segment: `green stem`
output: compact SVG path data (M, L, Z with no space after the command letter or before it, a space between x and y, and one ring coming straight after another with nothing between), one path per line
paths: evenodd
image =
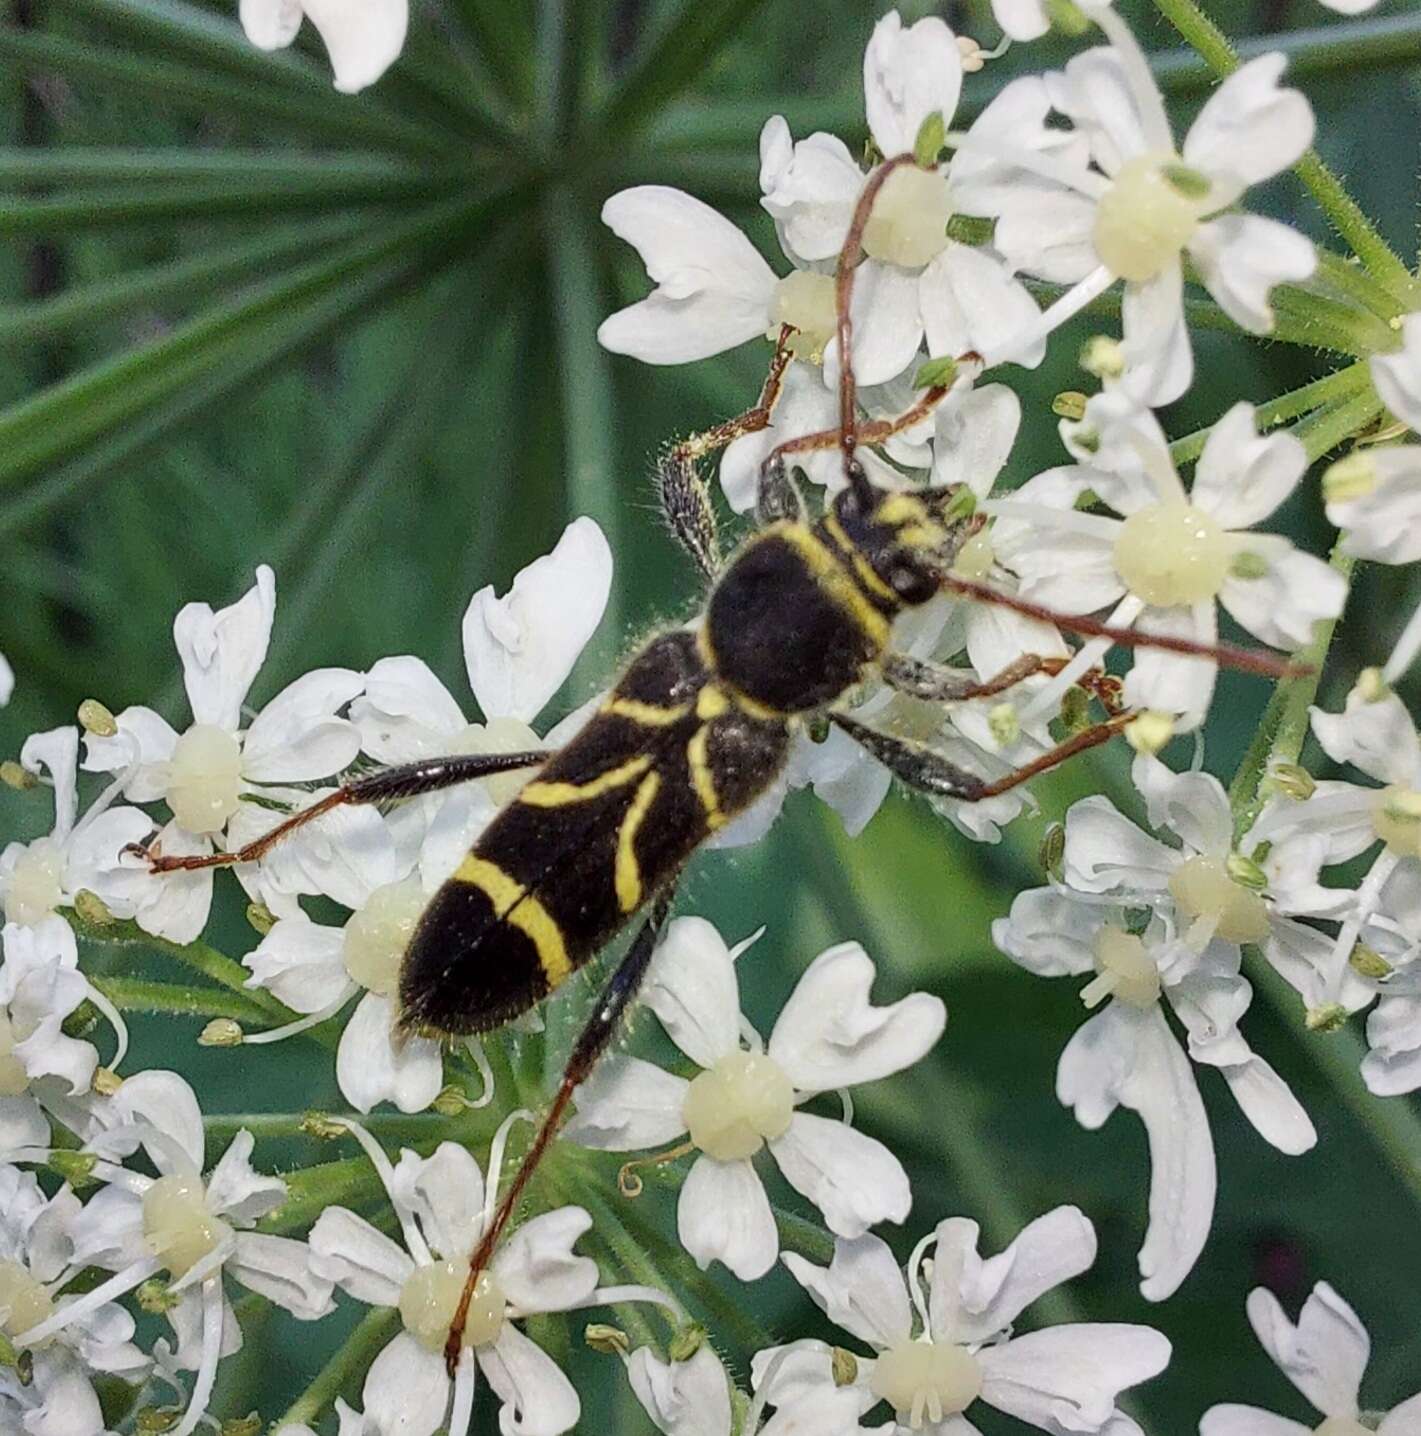
M1293 168L1338 232L1360 258L1371 273L1408 311L1417 301L1417 285L1403 260L1395 253L1346 190L1340 180L1314 150L1309 150ZM1238 51L1213 21L1191 0L1154 0L1159 10L1220 77L1233 73L1241 63Z
M1297 418L1344 398L1349 398L1365 389L1370 382L1367 364L1354 362L1328 375L1257 406L1256 421L1260 434L1283 421ZM1185 465L1198 458L1213 428L1211 424L1171 442L1170 451L1176 465Z
M781 1249L794 1252L818 1264L826 1265L832 1260L834 1253L834 1241L831 1235L800 1215L786 1210L776 1205L772 1205Z
M1229 797L1234 819L1236 837L1241 837L1251 828L1268 795L1265 780L1271 762L1297 762L1307 732L1310 707L1317 693L1323 667L1339 618L1316 621L1313 639L1296 657L1303 671L1277 685L1254 737L1229 787ZM1340 552L1340 540L1330 557L1331 566L1350 580L1355 560Z
M228 1018L244 1025L266 1026L271 1024L271 1014L248 996L227 990L122 976L94 974L88 976L91 985L110 1000L122 1012L160 1014L198 1018ZM315 1035L314 1028L308 1035Z
M398 1312L391 1308L375 1307L368 1311L347 1338L340 1350L330 1359L303 1393L274 1424L272 1429L278 1431L284 1426L310 1422L336 1398L351 1383L368 1368L377 1352L393 1337L399 1319Z
M317 1111L272 1113L268 1112L222 1113L203 1115L203 1125L209 1137L230 1139L238 1130L246 1129L259 1139L310 1135L307 1124L312 1119L340 1119L358 1122L384 1143L405 1142L435 1142L449 1135L450 1119L432 1111L409 1114Z
M1363 266L1327 250L1318 250L1318 278L1353 300L1390 327L1390 323L1400 313L1395 297L1377 282Z

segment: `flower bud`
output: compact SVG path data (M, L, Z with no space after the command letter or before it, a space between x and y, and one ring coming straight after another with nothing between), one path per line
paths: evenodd
M1301 801L1312 797L1316 790L1316 781L1306 769L1297 764L1280 762L1272 765L1269 775L1273 788L1291 798Z
M6 760L0 763L0 782L13 789L20 791L32 789L39 785L39 778L15 760Z
M1124 736L1136 752L1153 755L1158 753L1174 736L1174 719L1168 714L1148 710L1139 714L1124 730Z
M183 1413L180 1407L157 1407L151 1406L142 1408L135 1419L135 1430L142 1436L160 1436L176 1427Z
M451 1083L442 1088L430 1106L441 1115L448 1117L458 1116L472 1105L460 1086Z
M1225 866L1228 877L1240 886L1253 891L1263 891L1268 886L1268 877L1256 861L1239 853L1235 852L1228 855Z
M73 904L76 915L86 924L96 927L110 927L117 919L104 901L95 893L88 889L81 888L75 895Z
M1080 422L1084 417L1088 396L1078 391L1062 391L1053 398L1051 406L1053 413L1056 417L1074 422Z
M68 1150L56 1150L49 1154L47 1165L76 1191L94 1182L92 1173L98 1159L93 1154Z
M1392 965L1373 949L1359 942L1355 944L1349 956L1349 965L1361 976L1375 980L1383 980L1390 976L1393 970Z
M1348 1015L1345 1008L1336 1003L1326 1003L1318 1007L1308 1009L1305 1016L1305 1025L1309 1031L1330 1034L1342 1029L1346 1023Z
M1053 880L1059 880L1062 874L1066 837L1064 824L1055 821L1047 827L1038 849L1038 862L1046 874Z
M198 1038L199 1045L206 1047L234 1047L242 1044L244 1034L241 1025L231 1018L217 1018L210 1021L203 1029Z
M858 1378L858 1362L854 1353L842 1347L834 1347L831 1352L831 1375L835 1387L842 1388L852 1385Z
M87 734L95 737L110 738L118 735L119 729L113 713L97 699L89 698L81 702L77 711L77 717L79 724Z
M923 168L934 168L939 161L945 138L945 122L941 111L933 111L922 121L915 139L913 151L916 163ZM968 42L975 47L976 42Z
M1388 695L1389 689L1381 670L1375 667L1369 667L1362 670L1357 679L1355 690L1360 698L1367 703L1374 703L1382 700Z
M1102 380L1111 380L1121 377L1126 367L1122 342L1105 335L1096 335L1087 340L1083 346L1078 357L1079 366L1088 373Z
M695 1322L687 1322L675 1334L668 1345L668 1355L672 1361L681 1362L690 1360L705 1343L707 1336L705 1327Z
M300 1129L303 1134L325 1140L333 1140L347 1135L347 1128L320 1111L310 1110L303 1115L300 1124Z
M176 1307L181 1299L181 1294L173 1292L163 1278L154 1277L142 1283L137 1289L135 1294L140 1308L149 1314L162 1315Z
M93 1090L103 1096L110 1097L117 1093L123 1083L124 1079L110 1068L101 1066L96 1069L92 1079L92 1086Z
M1009 702L1004 702L990 709L988 717L988 726L993 739L999 747L1007 748L1014 744L1020 736L1020 721L1014 705Z
M277 920L272 912L264 903L253 901L247 905L245 914L247 922L258 933L263 936L267 935L273 928Z
M1323 473L1321 483L1324 500L1328 503L1354 501L1368 496L1375 488L1378 476L1375 459L1367 452L1355 452L1331 464Z
M584 1330L584 1340L589 1348L601 1354L626 1358L631 1353L631 1343L626 1333L617 1327L601 1323L589 1323Z
M952 356L941 356L928 359L918 367L914 377L914 389L920 389L938 387L950 387L956 379L959 367L956 358Z

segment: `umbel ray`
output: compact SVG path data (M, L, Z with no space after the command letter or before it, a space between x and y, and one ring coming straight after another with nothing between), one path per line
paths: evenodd
M944 591L1008 606L1079 634L1210 657L1270 675L1286 671L1276 659L1126 631L1050 611L954 576L950 569L961 545L980 525L956 487L880 491L856 457L859 443L877 444L928 414L951 385L933 385L898 419L857 424L849 302L865 224L886 175L916 160L905 154L880 165L864 187L838 260L836 291L840 426L788 441L771 451L760 470L755 531L722 561L710 497L697 460L770 421L789 356L790 329L783 330L759 403L740 417L672 448L660 468L661 499L668 523L710 584L707 601L693 625L658 633L643 644L582 730L559 750L434 758L359 776L239 850L195 856L146 854L157 872L257 861L287 835L342 804L388 803L513 770L530 770L530 780L498 814L426 907L403 959L398 990L404 1028L432 1036L486 1032L529 1010L641 916L636 936L602 988L531 1143L472 1259L445 1350L452 1371L463 1349L465 1321L482 1274L581 1084L612 1041L646 973L680 873L700 845L776 783L797 729L814 720L839 726L914 791L971 802L995 796L1120 732L1133 717L1097 672L1080 681L1103 702L1104 716L1028 764L989 782L951 763L933 748L875 729L845 712L846 698L869 673L917 699L949 703L1000 693L1033 674L1058 672L1067 660L1027 655L984 683L970 671L915 659L892 650L892 620ZM833 447L841 451L845 486L815 519L807 515L788 466L795 453ZM964 377L982 367L972 354L958 363Z

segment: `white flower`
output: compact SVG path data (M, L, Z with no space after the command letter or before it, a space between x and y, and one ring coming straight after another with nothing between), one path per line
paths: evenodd
M398 1309L405 1327L375 1359L363 1384L364 1424L343 1410L340 1427L372 1436L428 1436L446 1423L450 1436L467 1436L477 1371L482 1373L501 1403L500 1428L507 1436L554 1436L575 1426L581 1412L577 1393L558 1365L514 1324L526 1316L646 1297L639 1289L598 1289L597 1263L574 1252L574 1244L592 1225L582 1208L566 1206L530 1218L498 1249L474 1293L465 1330L465 1349L451 1387L442 1354L473 1249L492 1218L497 1197L500 1156L495 1156L487 1190L477 1162L464 1147L445 1141L427 1159L405 1149L393 1170L378 1145L355 1124L348 1124L379 1171L402 1229L403 1247L342 1206L327 1207L311 1230L311 1269L361 1302ZM509 1122L529 1115L515 1112L495 1139L495 1152L501 1154Z
M992 0L993 16L1006 35L1015 41L1027 41L1044 35L1050 28L1050 12L1045 0Z
M1243 1113L1265 1139L1285 1153L1297 1154L1315 1145L1316 1130L1284 1081L1247 1044L1237 1028L1253 994L1241 971L1241 942L1264 940L1270 933L1269 915L1260 897L1231 880L1228 864L1228 805L1221 788L1204 774L1174 775L1150 758L1136 768L1156 820L1170 814L1186 844L1181 851L1160 843L1126 821L1104 798L1085 798L1067 813L1063 887L1029 890L1014 899L1009 917L993 923L993 940L1013 961L1042 976L1096 973L1080 994L1087 1005L1109 1004L1085 1022L1063 1051L1057 1074L1057 1094L1087 1129L1096 1129L1121 1105L1138 1113L1146 1129L1151 1153L1150 1224L1139 1258L1143 1294L1153 1301L1170 1295L1194 1266L1211 1226L1216 1184L1213 1143L1193 1073L1164 1016L1162 996L1185 1027L1190 1058L1220 1070ZM1142 932L1129 916L1143 908L1151 914Z
M1274 326L1268 294L1275 284L1307 278L1317 262L1311 242L1283 224L1233 209L1248 188L1290 167L1310 145L1314 124L1311 108L1301 93L1277 86L1286 61L1281 54L1260 55L1227 78L1204 106L1178 152L1144 55L1123 21L1107 7L1091 5L1088 10L1112 43L1071 58L1064 71L1018 79L1005 87L977 120L953 165L954 191L964 210L997 217L994 243L1014 268L1075 287L1054 309L1063 317L1123 278L1124 353L1136 399L1157 406L1179 397L1191 383L1193 362L1184 314L1182 257L1186 251L1205 286L1230 317L1251 332L1266 333ZM1069 133L1046 123L1052 109L1073 122Z
M239 0L240 20L251 43L268 52L292 44L304 16L316 27L326 47L334 74L335 89L345 93L356 93L378 80L401 53L408 25L408 0Z
M1329 468L1322 479L1328 521L1343 531L1342 551L1356 557L1384 563L1409 563L1421 558L1421 445L1355 451ZM1406 321L1421 320L1420 314Z
M364 751L380 762L393 764L453 753L504 753L542 748L545 742L529 725L562 686L604 614L612 579L612 555L602 531L592 519L583 517L569 524L555 548L518 572L508 593L498 598L490 585L474 593L461 624L468 681L485 721L469 724L456 700L422 660L408 655L380 659L367 674L364 695L350 706ZM448 876L497 808L521 788L527 774L510 773L404 805L427 824L420 834L420 874L428 891ZM546 737L552 748L576 715Z
M1368 1017L1365 1034L1370 1051L1361 1063L1361 1074L1371 1093L1388 1097L1421 1089L1421 862L1409 859L1397 865L1379 890L1375 911L1369 914L1361 933L1363 940L1389 969L1374 983L1364 983L1348 965L1347 977L1365 993L1361 1001L1343 1002L1348 1011L1355 1011L1379 992L1379 1001Z
M150 1364L133 1342L134 1320L120 1305L107 1302L94 1306L35 1352L32 1380L24 1382L10 1365L0 1366L0 1428L46 1436L102 1436L106 1430L91 1377L102 1372L135 1381ZM67 1186L47 1200L34 1177L11 1166L0 1166L0 1332L11 1342L77 1299L62 1293L63 1286L76 1274L68 1229L81 1204Z
M54 826L50 833L29 843L11 842L0 853L0 890L7 922L41 923L58 907L71 904L79 888L97 890L107 887L123 868L119 855L126 844L141 841L152 829L151 819L137 809L109 807L121 789L121 782L114 782L81 819L78 815L77 772L79 732L75 727L66 726L28 736L21 750L20 761L24 770L37 775L46 773L54 794Z
M117 715L118 734L111 737L86 736L86 770L122 773L124 795L138 803L165 800L175 819L160 834L156 847L168 854L208 853L215 846L239 846L280 819L253 800L271 797L274 785L309 782L341 771L359 752L359 735L339 711L364 689L363 675L343 668L317 669L290 683L243 728L243 705L267 652L275 609L275 578L269 566L258 567L255 585L236 603L215 613L207 603L188 603L176 617L173 630L194 722L180 735L153 709L133 705ZM167 875L136 893L128 887L135 873L148 877L143 859L134 857L95 889L116 913L133 916L146 931L187 942L203 929L211 899L212 870ZM301 833L283 845L284 872L297 870L295 854L324 842L318 833ZM258 874L238 873L258 897L280 907L284 894Z
M1341 1436L1373 1430L1380 1436L1415 1436L1421 1429L1421 1390L1385 1414L1370 1412L1364 1425L1359 1404L1360 1386L1370 1354L1370 1337L1350 1305L1326 1282L1318 1282L1304 1304L1295 1327L1289 1320L1275 1297L1263 1287L1250 1292L1245 1309L1260 1344L1294 1386L1325 1419L1316 1429ZM1238 1404L1213 1405L1200 1420L1200 1436L1290 1436L1307 1431L1308 1427L1256 1407Z
M792 353L814 365L824 362L831 387L837 365L833 268L867 177L845 144L821 132L796 143L783 117L773 116L762 130L760 145L762 205L775 220L781 247L795 269L781 280L740 231L713 210L680 191L649 185L621 192L604 205L603 221L638 250L656 287L652 295L603 321L598 337L605 347L653 363L681 363L723 352L758 336L775 337L783 323L793 325ZM852 306L855 372L863 385L885 384L910 368L924 340L934 355L953 355L1037 325L1040 310L998 256L948 239L952 205L949 173L906 166L889 175L877 197L862 240L866 257L856 277ZM865 105L871 134L880 153L889 159L911 151L923 121L936 112L949 125L961 94L962 55L947 24L932 16L905 29L895 10L878 21L864 56ZM775 424L781 438L831 426L833 405L817 404L807 390ZM1037 364L1045 350L1041 339L1023 345L1017 362ZM728 494L744 487L735 480L724 480Z
M428 1108L443 1086L443 1061L439 1042L399 1031L398 978L400 963L426 901L421 883L397 857L393 840L386 831L384 840L350 861L351 878L360 885L356 908L342 926L316 923L302 912L279 919L243 961L252 974L247 985L266 988L306 1019L283 1028L248 1035L247 1042L268 1042L334 1015L360 990L365 993L342 1031L335 1068L342 1095L359 1111L366 1112L383 1100L408 1113Z
M1022 597L1070 613L1090 613L1112 605L1110 623L1208 644L1217 642L1217 601L1251 634L1272 647L1293 649L1311 640L1314 621L1340 613L1347 583L1336 570L1277 535L1251 532L1295 490L1308 462L1300 441L1286 433L1258 436L1252 405L1237 403L1213 426L1187 491L1173 465L1163 433L1151 413L1118 408L1115 395L1090 412L1101 417L1095 465L1053 469L1038 475L1008 497L983 506L999 517L993 534L997 558L1019 576ZM1124 686L1128 705L1180 715L1181 728L1201 722L1211 699L1218 666L1213 661L1158 649L1140 649ZM1109 641L1093 639L1055 681L1053 696L1100 659ZM1089 489L1122 517L1076 511L1073 504Z
M627 1361L627 1373L635 1396L658 1431L668 1436L730 1436L732 1414L729 1379L723 1365L709 1344L702 1345L689 1360L664 1362L648 1346L637 1349Z
M1317 781L1313 795L1299 801L1281 795L1270 799L1251 831L1253 841L1266 841L1298 854L1302 871L1293 879L1303 887L1315 883L1319 868L1351 861L1381 843L1356 891L1340 908L1344 923L1328 951L1314 961L1315 972L1304 994L1314 1006L1335 1003L1352 1012L1365 1005L1377 988L1361 981L1348 962L1363 926L1377 910L1382 892L1401 864L1421 857L1421 743L1409 713L1393 692L1358 685L1349 693L1343 713L1329 714L1315 707L1311 711L1312 731L1327 754L1338 763L1349 763L1384 785L1380 788L1338 780Z
M14 675L12 667L4 655L0 653L0 706L5 706L9 701L13 693L14 685Z
M191 1087L174 1072L145 1071L127 1079L103 1107L104 1128L89 1143L98 1158L92 1175L108 1184L70 1222L74 1270L93 1264L117 1274L27 1331L17 1344L32 1346L67 1328L102 1303L134 1288L166 1268L175 1302L167 1314L177 1338L177 1351L157 1353L166 1367L195 1370L191 1400L174 1436L189 1436L205 1413L220 1359L240 1348L241 1333L223 1290L223 1273L304 1320L315 1320L332 1310L330 1283L308 1270L305 1243L244 1230L285 1200L286 1183L251 1168L252 1134L241 1129L208 1175L203 1178L204 1138L201 1112ZM114 1163L141 1147L159 1175L154 1179Z
M920 992L882 1009L868 1002L874 967L858 944L844 943L821 954L799 980L764 1047L740 1012L734 961L745 945L729 951L715 929L703 919L683 918L672 922L651 965L642 997L679 1048L703 1071L690 1082L638 1058L607 1057L577 1093L577 1114L566 1131L571 1140L604 1150L627 1152L690 1136L685 1151L700 1151L681 1190L677 1219L681 1243L703 1269L716 1259L745 1281L766 1274L778 1251L774 1216L752 1159L767 1144L785 1179L819 1208L832 1231L855 1237L879 1221L903 1221L912 1203L907 1178L897 1158L884 1146L840 1121L795 1110L812 1097L904 1070L930 1049L945 1027L945 1009L938 998Z
M0 1156L23 1148L48 1146L50 1134L46 1113L51 1111L72 1128L83 1133L88 1127L84 1112L68 1099L88 1091L99 1057L92 1044L64 1034L61 1023L94 992L79 970L74 933L62 918L51 916L32 926L6 923L3 930L4 961L0 966Z
M763 1436L798 1430L857 1432L859 1418L883 1401L893 1408L896 1421L874 1429L899 1436L927 1430L947 1436L968 1436L977 1429L961 1417L977 1400L1046 1431L1138 1436L1139 1428L1114 1404L1122 1391L1158 1374L1169 1362L1170 1342L1150 1327L1116 1323L1072 1323L1013 1336L1010 1329L1023 1309L1054 1287L1090 1268L1097 1250L1093 1225L1074 1207L1062 1206L1031 1222L1004 1252L985 1260L978 1254L979 1226L966 1218L947 1218L915 1251L905 1277L887 1245L874 1235L836 1241L831 1265L823 1269L789 1252L782 1261L829 1319L874 1351L874 1357L856 1356L853 1381L842 1385L834 1378L831 1348L816 1340L758 1353L753 1362L753 1381L778 1409ZM925 1250L933 1248L929 1291L922 1291ZM814 1426L794 1424L812 1410L821 1418Z

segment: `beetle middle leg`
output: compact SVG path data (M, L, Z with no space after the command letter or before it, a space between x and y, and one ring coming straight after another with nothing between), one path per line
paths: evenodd
M699 467L700 461L740 437L765 429L770 423L782 389L785 371L791 358L789 343L794 331L790 325L782 325L764 385L756 405L741 414L710 429L682 440L668 449L657 464L656 479L660 505L669 529L708 581L715 579L721 566L716 517L709 487Z

